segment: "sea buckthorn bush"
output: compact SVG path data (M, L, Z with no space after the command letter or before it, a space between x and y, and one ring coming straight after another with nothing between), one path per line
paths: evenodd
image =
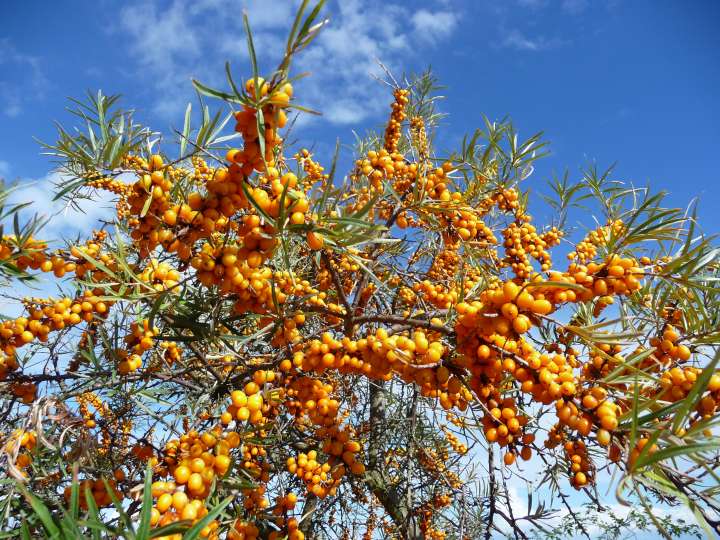
M521 538L550 526L553 509L531 499L525 515L512 515L508 481L536 478L585 532L568 498L569 490L598 506L598 486L614 485L623 501L650 510L652 505L688 505L706 531L717 530L718 409L720 405L718 251L686 210L665 207L662 196L589 168L578 183L555 179L545 187L546 203L531 192L534 164L546 151L539 134L522 141L510 122L487 122L452 152L434 146L442 132L431 73L390 81L389 114L384 132L359 141L352 157L315 155L310 144L290 145L290 118L307 113L291 63L326 24L304 2L297 15L278 69L261 75L246 18L252 69L237 77L228 65L228 89L219 91L194 81L196 91L217 101L203 107L200 123L189 105L180 131L162 140L120 108L117 96L93 95L80 111L89 132L60 128L58 142L45 145L63 174L57 198L96 197L103 191L114 197L117 212L84 238L55 246L43 239L42 219L21 220L5 186L0 197L0 270L6 297L12 297L16 280L49 280L64 292L56 297L20 297L21 314L0 321L0 433L3 485L0 507L8 536L77 538L93 530L97 537L249 539L358 538L469 539L509 533ZM697 529L653 516L655 527L688 533Z

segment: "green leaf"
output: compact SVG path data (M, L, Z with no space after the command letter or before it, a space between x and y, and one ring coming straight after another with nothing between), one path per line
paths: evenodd
M313 10L308 16L298 34L297 41L303 40L309 35L311 31L311 27L315 21L320 11L324 7L325 0L320 0L316 5ZM302 49L309 44L309 40L301 44ZM314 33L317 33L317 30L314 30Z
M59 538L61 534L60 530L57 526L47 506L37 497L29 492L22 486L20 489L25 498L28 500L34 512L51 538Z
M325 188L318 202L315 207L317 212L322 212L324 209L331 192L334 185L334 180L336 172L340 148L340 140L336 138L336 143L330 170Z
M87 525L93 530L93 538L97 540L101 539L100 532L102 530L107 530L101 520L98 508L91 490L89 486L86 485L84 495L88 508L88 515L90 519L87 521Z
M253 207L265 218L267 222L273 226L275 226L275 220L261 208L254 197L253 197L248 188L248 184L245 182L240 182L241 188L244 194Z
M82 534L78 526L78 522L77 517L73 517L68 513L66 509L63 509L63 517L60 523L61 528L63 532L63 536L67 538L80 538Z
M704 452L710 453L716 451L720 446L720 442L710 442L706 443L675 444L652 453L648 451L645 455L641 453L638 457L635 464L636 469L664 461L672 458L681 456L686 457ZM643 451L652 445L652 439L646 446Z
M286 55L290 55L292 53L293 45L296 39L296 35L301 22L304 12L307 7L309 0L303 0L296 12L295 18L288 37L286 45Z
M137 540L131 518L125 511L120 500L117 497L114 490L105 478L102 478L103 483L107 491L118 514L118 520L122 522L125 528L123 534L127 540Z
M79 484L77 480L78 464L74 462L73 467L73 481L71 485L70 512L71 519L77 520L78 516L79 508Z
M230 68L230 63L226 61L225 66L226 75L229 83L236 97L240 100L244 100L243 94L238 88L232 76Z
M255 103L260 99L261 91L259 84L259 77L257 59L247 13L244 10L243 15L243 25L246 33L248 52L251 63L254 86L253 94L251 98ZM259 110L257 116L261 116ZM260 133L258 133L259 139L260 137Z
M199 537L201 530L217 517L224 509L227 506L232 502L234 496L228 496L210 511L203 519L198 522L183 535L183 540L195 540Z
M21 536L22 540L31 540L30 531L26 521L25 520L22 522L21 529Z
M217 98L227 102L234 103L241 103L234 95L224 92L212 89L204 85L198 81L192 78L192 83L196 90L200 93L208 96Z
M321 112L314 110L304 106L302 106L296 103L295 103L290 102L287 106L288 108L297 110L303 112L318 116L320 116L323 114Z
M256 120L256 127L258 135L257 141L259 146L259 151L264 164L267 170L266 149L265 133L266 131L265 126L264 115L261 109L257 111L255 116Z
M141 211L140 216L141 218L145 216L149 210L150 207L153 199L152 190L149 194L148 192L147 198L145 202Z
M149 463L146 468L142 504L139 523L137 531L137 536L139 540L143 540L147 537L150 530L151 523L152 499L152 469Z
M180 146L180 157L182 158L185 154L187 146L187 141L189 140L192 105L191 103L188 103L185 113L183 129L181 137Z
M361 219L366 216L375 205L378 200L381 196L379 193L374 196L359 210L350 217L357 219Z
M157 528L151 530L148 538L156 538L169 536L174 534L183 533L188 530L191 525L192 525L192 521L188 520L181 520L164 526Z
M638 428L639 402L639 396L640 386L638 382L638 376L636 371L633 388L632 411L631 421L630 440L629 444L632 449L636 445Z
M111 277L116 278L115 273L110 270L104 263L102 263L91 256L87 254L83 251L80 251L80 255L89 262L96 268L103 271L106 274Z
M151 328L155 326L155 318L160 309L161 309L166 298L169 293L166 291L159 294L156 300L154 301L148 316L149 324Z

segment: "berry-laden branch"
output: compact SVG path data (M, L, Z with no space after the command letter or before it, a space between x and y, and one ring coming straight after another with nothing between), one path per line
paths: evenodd
M384 132L359 140L347 175L286 140L289 117L312 112L297 102L303 85L290 75L291 60L320 32L322 4L301 3L278 69L262 78L249 24L247 30L252 70L240 81L227 66L228 91L215 90L195 81L196 91L219 100L219 111L206 110L196 125L189 106L176 149L133 121L114 96L92 95L88 103L74 102L88 132L60 128L58 143L46 146L64 173L57 195L70 201L108 191L116 199L116 215L100 230L56 246L42 240L41 221L22 222L0 187L0 277L8 297L16 281L52 276L63 292L59 298L21 298L23 314L0 322L0 436L3 466L22 487L0 497L9 535L40 537L56 528L76 535L117 535L117 527L174 539L185 533L213 539L490 538L496 533L528 539L552 528L553 507L530 497L526 516L511 504L511 477L554 487L548 494L571 513L572 525L587 536L586 521L576 514L561 486L570 486L599 507L594 487L602 477L615 482L624 503L689 504L705 530L717 529L718 408L720 404L718 254L713 238L697 234L694 217L663 205L661 196L613 180L610 172L586 171L582 181L552 183L556 220L543 225L533 221L533 163L545 153L539 134L522 141L510 122L487 122L452 153L441 156L433 145L440 129L435 82L429 72L400 82L389 76L393 102ZM603 212L607 220L580 237L561 226L580 200L589 210L576 218L586 224L590 212ZM649 516L649 521L680 534L697 532L695 526ZM540 459L543 473L534 479L523 473L522 462ZM477 464L487 462L488 474L479 474Z

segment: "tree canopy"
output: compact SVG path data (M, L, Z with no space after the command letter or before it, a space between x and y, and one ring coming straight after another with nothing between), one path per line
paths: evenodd
M0 424L3 537L36 538L393 538L590 537L594 525L607 535L651 528L666 537L720 533L718 489L720 370L719 250L688 209L665 207L664 194L616 180L612 171L590 166L576 183L566 175L549 181L544 199L527 187L548 146L540 133L522 140L511 122L486 120L451 153L436 145L442 126L437 83L430 72L385 81L393 100L384 132L357 137L352 161L344 164L339 143L334 156L319 156L289 137L296 116L316 114L302 106L291 62L325 27L322 2L312 7L305 0L292 23L280 66L261 75L248 18L244 18L251 69L240 77L226 64L227 88L219 91L193 80L201 111L189 104L181 128L165 136L139 124L116 96L94 93L71 104L77 127L58 126L58 141L43 145L60 174L55 196L71 205L109 191L116 199L116 212L83 238L45 242L43 218L22 219L28 208L8 202L15 186L0 189L0 283L7 299L16 294L16 284L52 276L62 294L51 298L22 297L23 315L0 321ZM551 505L528 490L527 503L513 503L508 484L528 480L548 493ZM619 501L632 507L626 517L607 514L600 482L615 488ZM657 510L678 506L690 508L697 525ZM551 215L545 222L532 219L533 207ZM534 480L525 473L531 465L540 471Z

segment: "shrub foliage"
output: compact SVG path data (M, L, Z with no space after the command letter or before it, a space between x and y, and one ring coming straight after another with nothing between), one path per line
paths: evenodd
M72 104L79 128L58 127L58 141L44 146L61 174L56 197L73 204L109 191L116 199L116 213L84 237L53 246L42 239L43 219L22 220L5 187L0 198L0 271L6 298L41 274L53 277L62 293L52 298L23 297L24 314L0 322L0 422L4 479L0 501L5 537L100 538L469 538L588 535L591 525L617 531L654 526L665 536L699 532L696 527L654 511L656 504L688 506L708 535L717 530L718 407L720 403L718 279L718 250L698 228L693 211L664 207L663 197L590 167L576 184L566 177L550 181L544 204L525 188L547 146L539 134L522 141L511 123L486 121L454 151L441 155L433 143L438 135L437 84L429 73L398 80L387 74L393 100L384 133L359 139L352 160L316 154L287 140L294 114L312 114L293 91L292 61L322 30L321 9L303 3L291 28L282 62L274 72L260 76L250 27L245 19L251 68L242 80L227 66L227 89L219 91L193 81L201 98L199 116L189 104L181 128L166 138L136 122L115 96L97 94ZM512 501L508 483L524 480L533 466L551 500ZM605 516L597 483L616 486L620 502L635 506L627 518ZM550 215L539 224L529 213L533 206ZM576 509L580 494L597 514Z

